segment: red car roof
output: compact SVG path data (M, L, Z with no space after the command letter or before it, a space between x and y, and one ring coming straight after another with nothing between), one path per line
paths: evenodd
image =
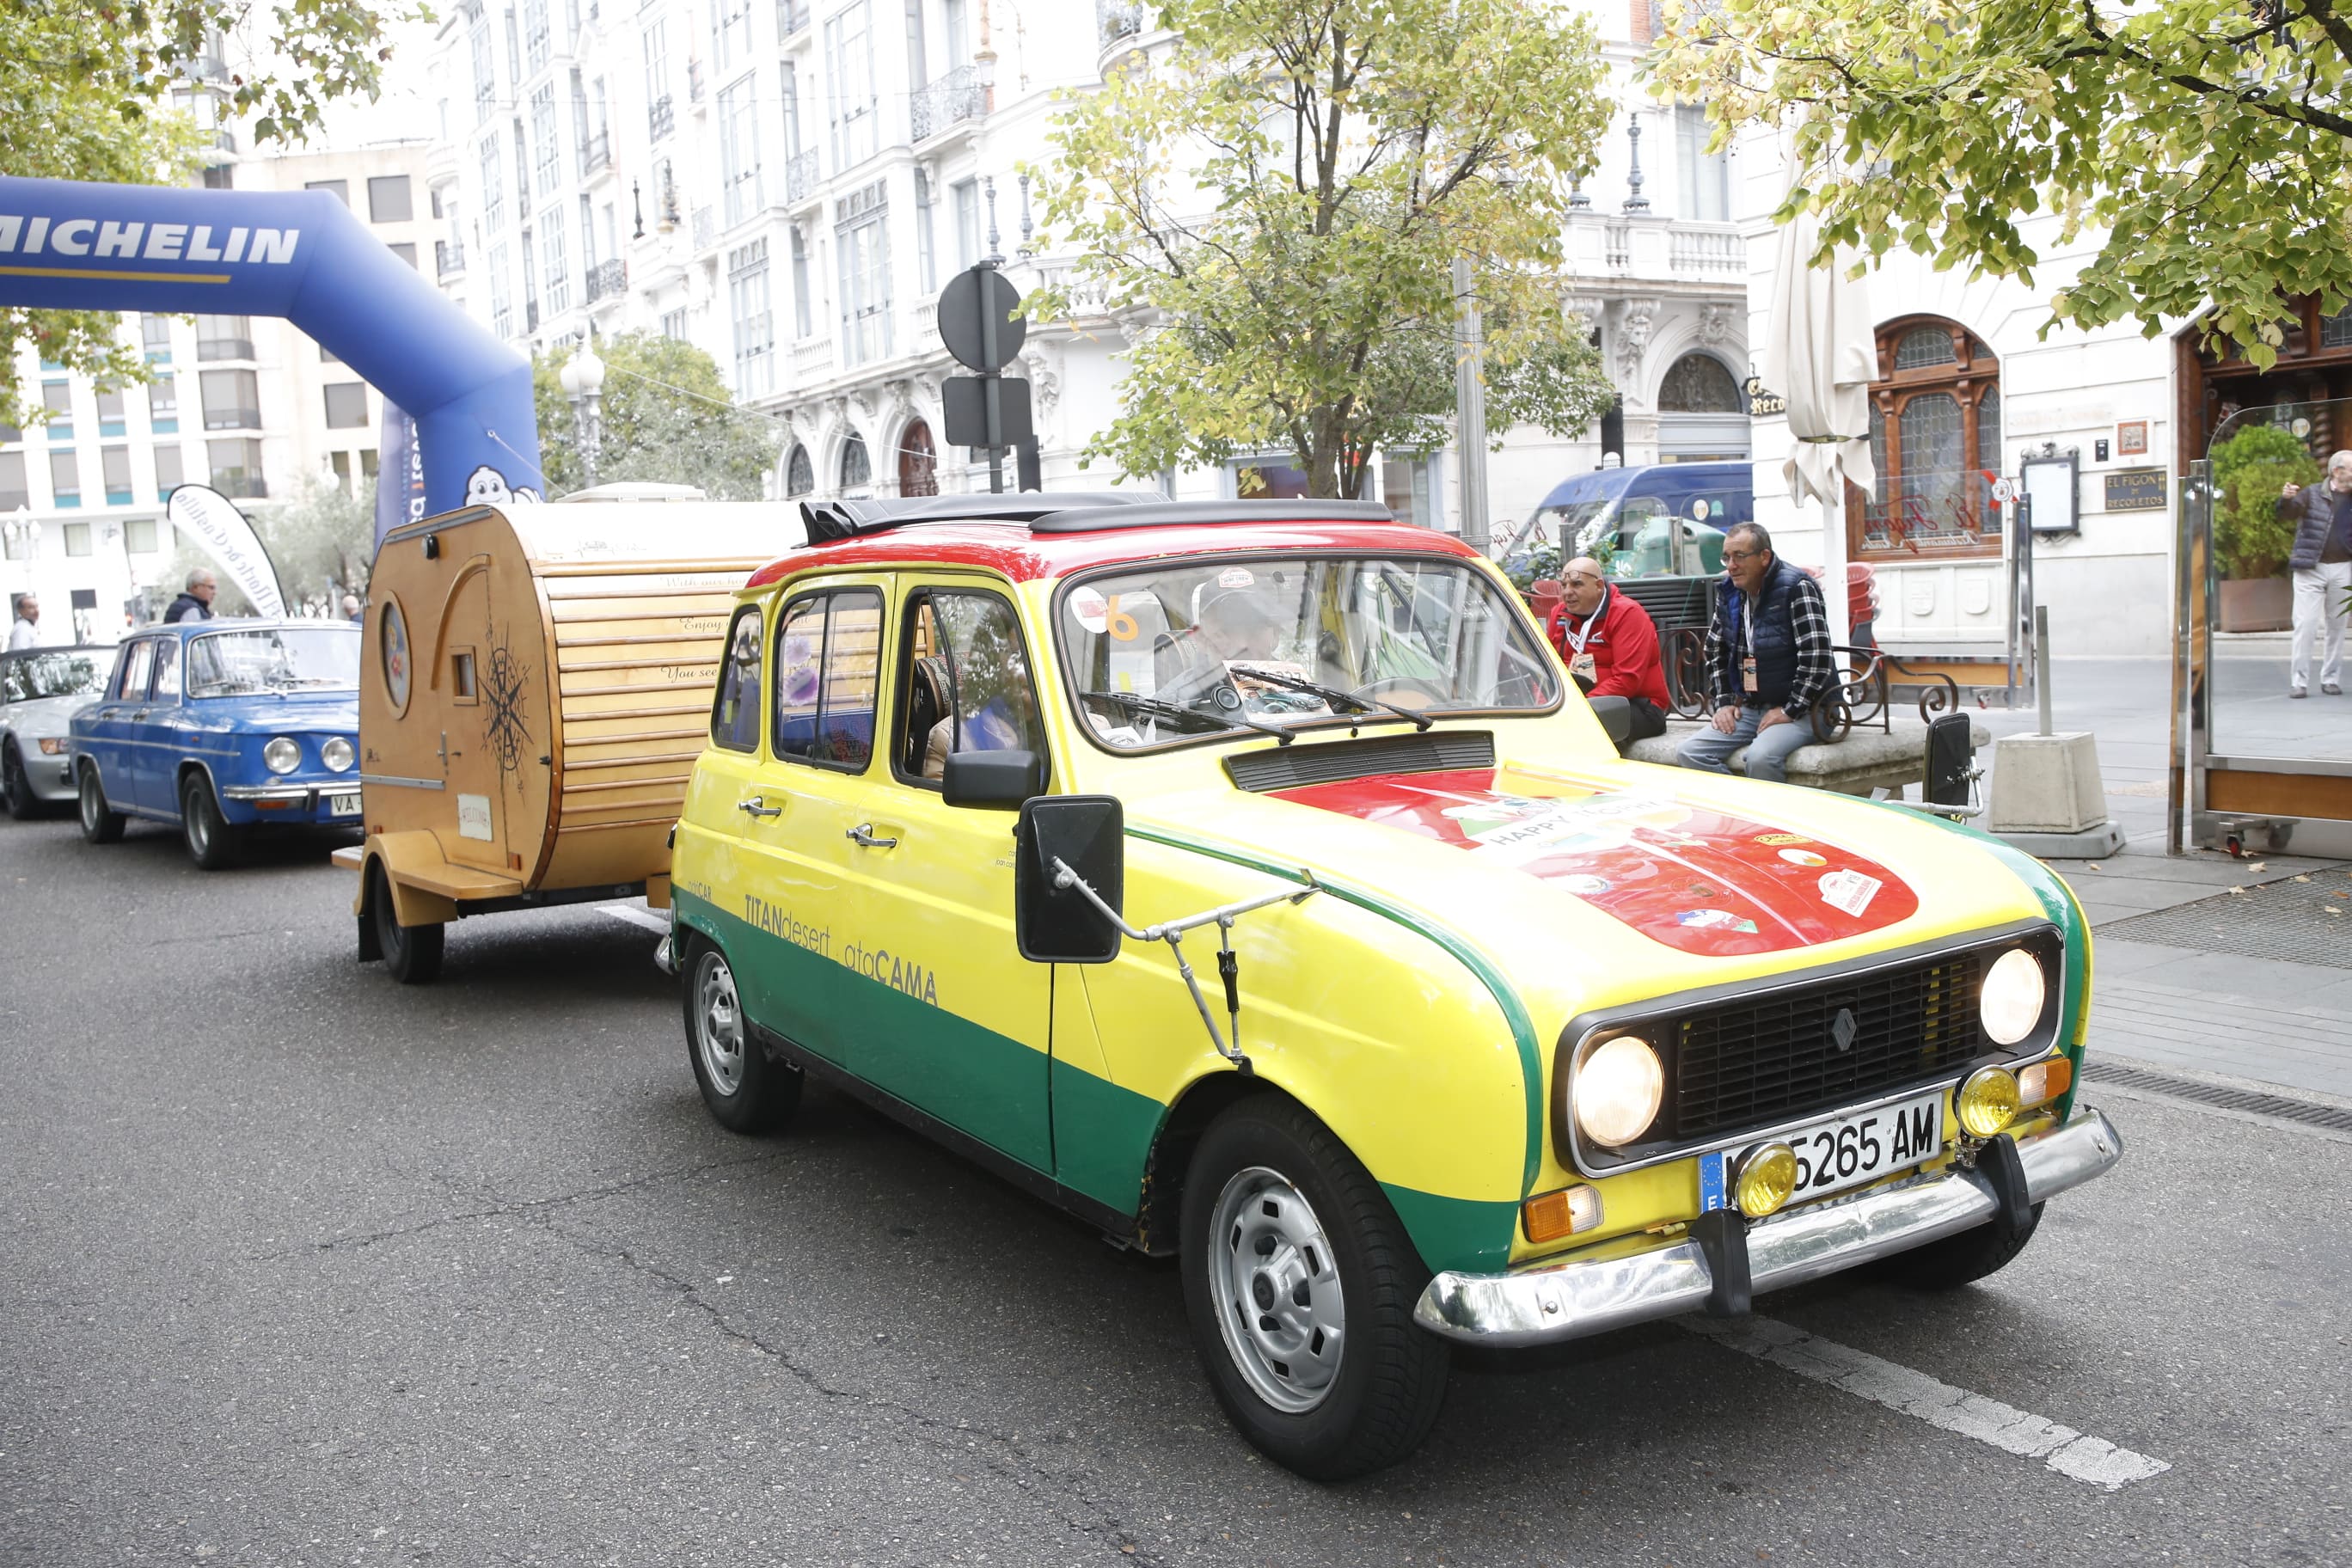
M760 588L814 568L881 570L950 565L979 566L1019 583L1054 577L1097 566L1201 553L1332 552L1437 554L1477 560L1478 554L1452 535L1404 525L1347 521L1258 523L1243 521L1228 523L1127 527L1076 533L1033 533L1025 523L982 521L912 525L793 551L753 574L746 587ZM1236 510L1245 515L1249 502L1237 502Z

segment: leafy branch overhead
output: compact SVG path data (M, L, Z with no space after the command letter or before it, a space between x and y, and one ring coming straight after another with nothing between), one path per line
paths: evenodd
M2352 6L2336 0L2153 0L2129 6L2026 0L1665 0L1668 31L1648 68L1661 94L1707 101L1721 141L1739 127L1783 130L1807 178L1779 216L1809 203L1821 217L1822 241L1882 255L1900 245L1947 266L2032 282L2046 245L2073 263L2078 237L2098 247L2052 294L2053 321L2085 328L2130 320L2151 336L2212 304L2210 325L2265 365L2276 357L2282 296L2317 293L2336 306L2352 295L2352 117L2344 96L2352 60ZM2054 238L2031 225L2054 216Z
M762 477L772 472L782 437L772 418L734 406L725 380L710 354L688 342L646 331L597 340L597 351L605 366L595 475L600 482L633 481L693 484L713 500L756 500L762 497ZM561 348L533 359L534 398L541 434L541 458L549 499L581 489L586 482L573 411L558 376L572 351Z
M1081 252L1080 272L1133 327L1120 414L1087 451L1137 475L1266 449L1289 450L1316 495L1357 495L1376 451L1424 451L1445 441L1454 390L1453 259L1469 256L1485 314L1497 428L1521 418L1563 434L1587 426L1612 395L1583 323L1560 310L1561 234L1573 177L1590 169L1609 115L1597 43L1583 17L1496 0L1176 0L1160 8L1175 41L1119 61L1099 89L1070 99L1055 123L1045 181L1046 244ZM1033 317L1069 316L1074 294L1066 288L1032 297Z

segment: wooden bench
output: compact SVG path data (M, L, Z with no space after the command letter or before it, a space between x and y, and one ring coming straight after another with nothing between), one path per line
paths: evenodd
M1787 758L1787 776L1789 784L1864 796L1879 788L1898 789L1925 783L1927 765L1927 726L1897 721L1887 731L1856 728L1835 742L1815 742L1800 747ZM1633 760L1667 765L1678 765L1678 749L1683 741L1708 727L1702 721L1673 720L1663 736L1633 742L1627 753ZM1990 731L1971 721L1970 742L1979 749L1990 743ZM1743 773L1747 750L1743 748L1731 758L1730 768L1735 774Z

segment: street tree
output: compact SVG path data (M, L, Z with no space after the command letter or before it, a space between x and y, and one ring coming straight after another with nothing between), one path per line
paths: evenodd
M2210 329L2241 343L2258 364L2275 362L2284 297L2312 292L2341 304L2352 287L2352 112L2344 96L2352 64L2352 8L2332 0L2171 0L2066 5L2032 0L1665 0L1666 33L1647 68L1656 92L1708 104L1719 142L1748 126L1780 131L1801 174L1776 216L1784 221L1809 205L1820 218L1823 261L1837 245L1880 256L1900 245L1946 266L2032 283L2042 257L2030 221L2054 216L2058 247L2091 235L2099 253L2051 295L2051 322L2087 328L2130 319L2149 336L2211 304Z
M246 0L7 0L0 14L0 170L12 175L124 184L182 184L193 177L204 132L170 95L200 74L220 96L223 117L248 117L256 145L295 142L319 125L327 104L350 95L375 96L392 28L427 13L415 0L362 6L345 0L275 0L266 12ZM19 348L30 344L42 360L117 383L146 379L142 354L119 339L116 311L0 309L0 422L21 425L41 418L37 395L28 406L16 374ZM256 46L231 64L215 61L222 39L249 33Z
M595 468L597 481L667 482L698 486L714 500L761 500L763 476L772 472L782 441L775 419L736 405L726 381L711 355L689 342L646 331L597 339L596 351L605 366ZM541 458L550 497L582 488L586 482L573 408L558 377L573 351L566 346L534 356L534 392L541 432Z
M340 615L339 596L346 591L364 596L373 558L374 481L370 479L356 497L325 477L304 475L294 496L283 501L242 505L272 566L290 611L298 613L305 604L321 605L329 616ZM214 571L218 584L213 610L219 616L252 615L254 607L232 577L218 573L211 557L187 536L182 534L166 571L145 591L149 616L158 616L196 569Z
M1073 96L1056 117L1044 180L1045 246L1079 251L1076 279L1032 298L1033 317L1069 317L1082 291L1134 323L1119 414L1087 449L1134 476L1268 449L1288 450L1316 497L1358 496L1376 451L1424 452L1448 438L1454 385L1453 260L1469 258L1486 330L1490 407L1498 431L1519 420L1570 435L1605 409L1612 393L1584 321L1563 311L1560 239L1573 181L1590 168L1608 118L1598 46L1587 21L1566 9L1499 0L1170 0L1159 8L1174 42L1129 55L1096 90Z

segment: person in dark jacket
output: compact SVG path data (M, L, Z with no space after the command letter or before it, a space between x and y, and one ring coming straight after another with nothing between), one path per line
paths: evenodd
M1809 575L1778 560L1764 528L1743 522L1727 531L1722 556L1727 576L1716 585L1706 642L1706 665L1714 709L1710 727L1682 743L1678 760L1687 767L1728 773L1728 757L1747 745L1746 772L1749 778L1785 782L1788 755L1814 738L1810 721L1814 705L1830 695L1835 677L1834 659L1822 590Z
M1547 620L1547 633L1581 689L1590 697L1622 697L1629 700L1633 723L1621 752L1635 741L1664 734L1666 711L1672 705L1664 674L1656 629L1646 609L1609 584L1598 561L1580 556L1567 563L1561 574L1562 599Z
M190 574L184 589L167 608L163 616L163 624L175 624L184 620L214 618L212 603L216 592L216 578L208 570L197 569Z
M2347 626L2347 598L2352 595L2352 451L2337 451L2330 458L2326 480L2305 487L2286 486L2279 509L2280 517L2297 520L2297 532L2289 563L2294 581L2293 629L2290 659L2290 697L2308 697L2308 668L2317 657L2322 692L2339 696Z

